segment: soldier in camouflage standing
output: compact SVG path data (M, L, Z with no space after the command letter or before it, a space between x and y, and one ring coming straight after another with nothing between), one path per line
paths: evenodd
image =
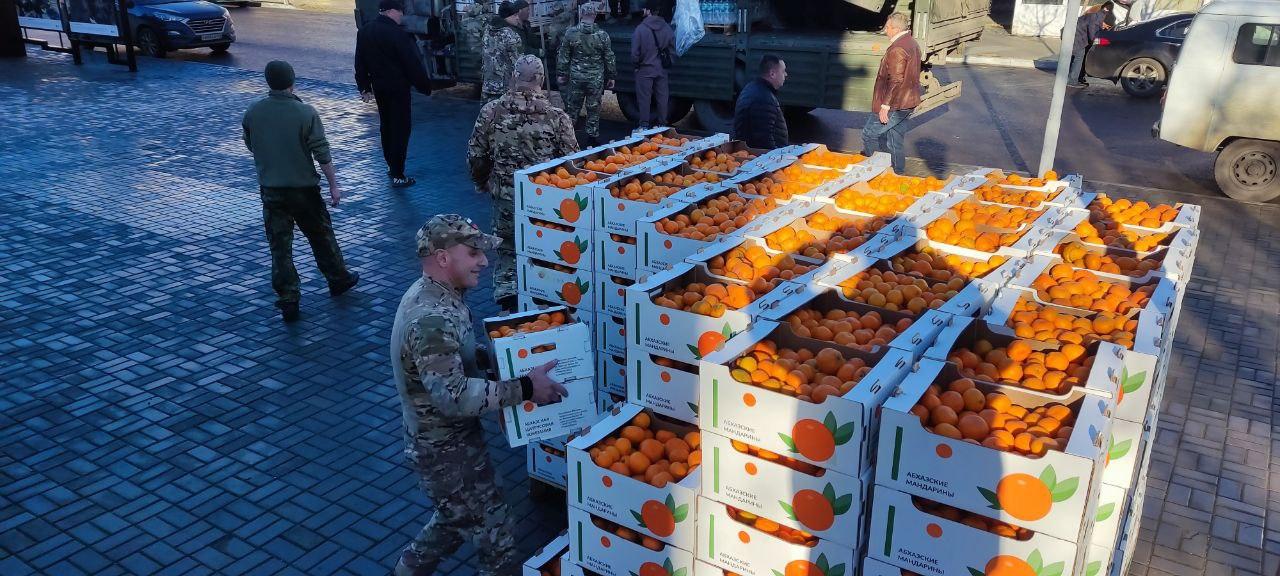
M585 127L588 145L593 146L599 144L599 113L603 91L614 87L616 71L615 58L608 33L595 24L596 16L604 11L602 5L594 2L587 2L579 7L580 23L570 28L566 32L558 54L557 75L566 111L575 122L584 103L587 117Z
M486 104L498 98L504 94L510 81L513 63L526 50L526 34L525 25L528 21L531 10L527 0L503 1L500 6L498 15L493 19L485 33L483 44L482 67L482 99Z
M393 574L397 576L428 576L464 542L471 542L478 551L480 575L518 574L519 561L515 556L511 515L496 486L480 419L481 415L528 400L541 404L554 403L568 392L546 375L555 362L534 369L528 376L506 381L487 380L479 367L471 314L464 301L465 291L478 285L479 273L487 264L485 250L495 248L501 239L481 231L470 220L457 215L435 215L417 231L417 250L422 276L404 293L393 324L390 353L393 374L402 404L406 456L417 471L421 485L436 506L432 518L402 554Z
M524 55L517 60L508 92L482 108L469 141L467 155L471 176L478 192L492 195L493 230L504 241L498 249L494 275L494 298L504 310L514 310L516 297L516 273L514 259L514 174L517 170L578 151L578 147L571 120L564 111L552 105L542 90L545 75L541 61L534 55Z

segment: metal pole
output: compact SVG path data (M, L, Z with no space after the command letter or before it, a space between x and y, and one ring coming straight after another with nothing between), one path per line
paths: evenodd
M1080 0L1066 0L1066 20L1063 30L1050 110L1046 123L1038 176L1053 168L1061 123L1062 109L1064 104L1066 85L1068 81L1076 28L1080 10Z

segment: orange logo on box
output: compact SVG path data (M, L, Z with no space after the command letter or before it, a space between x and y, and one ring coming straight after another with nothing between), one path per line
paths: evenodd
M670 319L668 315L664 313L660 314L659 321L662 325L667 325L670 323Z
M758 471L757 466L753 463L747 463L744 468L748 475L756 475Z
M951 457L953 453L952 449L949 445L945 444L938 444L935 450L936 454L940 457L945 459Z
M600 540L601 544L604 548L608 548L611 547L611 542L607 536L602 536Z
M528 357L528 350L522 348L522 349L518 350L517 355L519 358L523 359Z
M756 399L753 394L747 393L743 395L743 403L748 407L753 407L756 403Z
M538 196L542 195L543 191L540 187L536 188L535 189L535 195L539 195Z
M934 538L939 538L942 534L942 530L939 524L931 523L926 526L926 531L928 535Z
M740 531L738 535L739 540L744 543L749 543L751 539L749 534L744 531Z
M660 379L665 383L669 383L671 379L671 376L669 372L664 371L660 373Z
M602 476L602 484L606 487L611 487L613 483L612 483L611 477L607 475L603 475L605 476Z
M665 240L664 243L664 247L668 249L672 248L672 242L669 240Z
M527 401L524 402L522 407L525 412L531 412L535 409L536 405L532 402Z

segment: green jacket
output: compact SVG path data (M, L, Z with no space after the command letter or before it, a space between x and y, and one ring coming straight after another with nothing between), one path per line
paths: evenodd
M322 122L316 110L286 90L272 90L267 97L256 102L247 110L242 119L243 137L246 146L253 154L260 185L264 187L307 187L319 185L319 178L314 161L325 165L331 162L330 148L324 133Z

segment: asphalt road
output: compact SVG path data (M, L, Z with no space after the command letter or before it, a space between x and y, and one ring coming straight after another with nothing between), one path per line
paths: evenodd
M1053 73L1029 69L973 66L952 66L937 69L942 80L964 82L961 97L915 119L906 141L909 156L921 157L931 164L946 162L1036 172L1052 89ZM1150 127L1160 114L1159 102L1133 99L1105 81L1095 80L1087 90L1068 93L1055 168L1060 172L1079 172L1092 181L1169 190L1208 196L1221 196L1212 179L1212 156L1151 138ZM355 28L352 15L265 8L231 8L238 39L228 55L216 56L205 50L182 51L169 57L260 70L272 59L288 59L303 77L351 84ZM862 149L860 131L868 116L864 113L819 109L791 124L792 141L822 142L836 149L856 151ZM613 102L605 102L605 136L623 133L629 128Z

